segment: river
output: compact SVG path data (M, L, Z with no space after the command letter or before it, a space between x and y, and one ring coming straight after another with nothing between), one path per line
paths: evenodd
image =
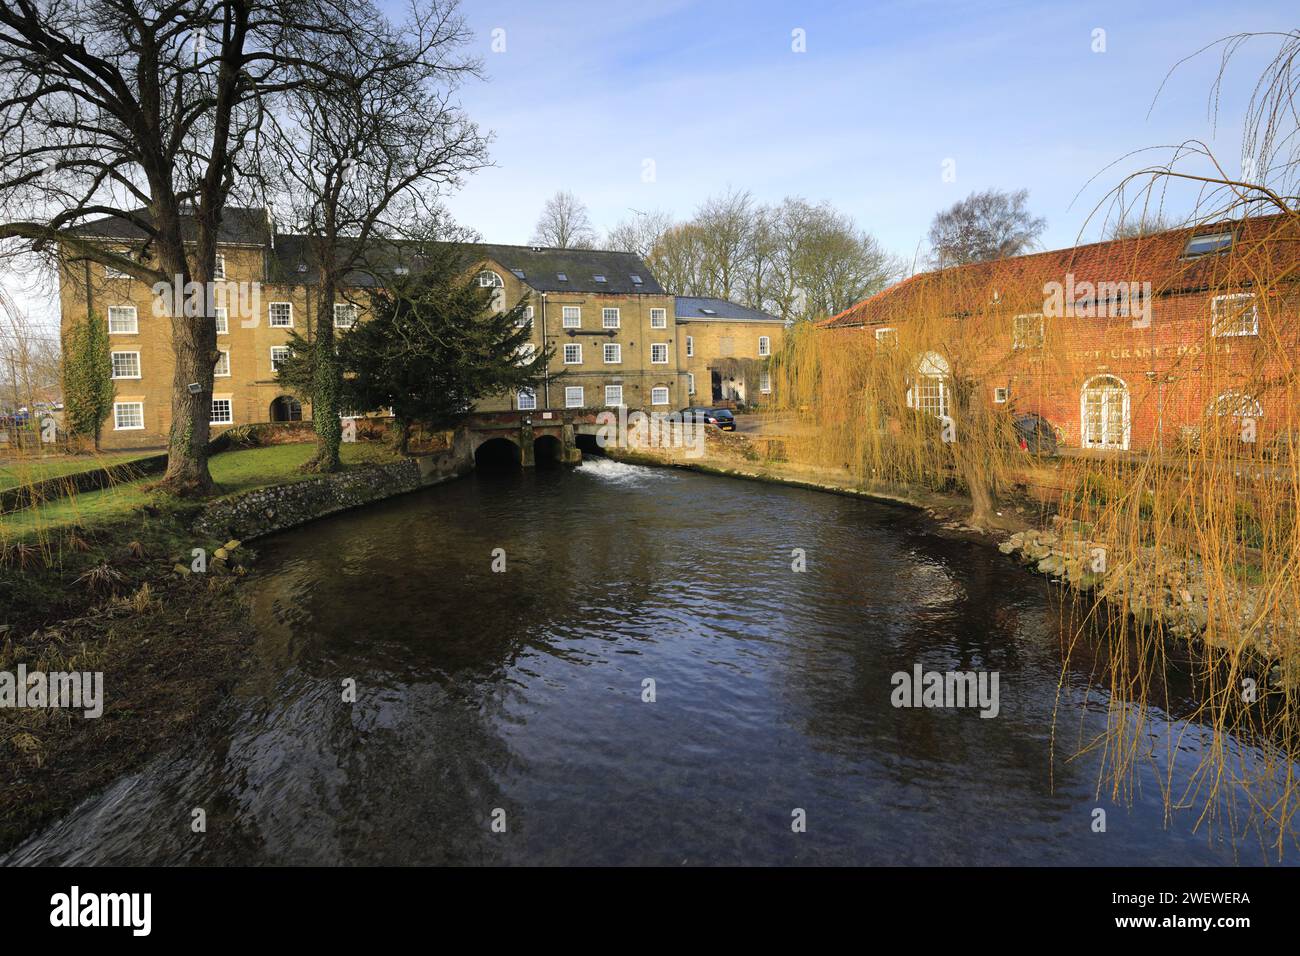
M7 863L258 864L1193 864L1266 862L1259 839L1195 829L1196 811L1166 815L1161 793L1169 741L1178 739L1172 784L1184 785L1207 734L1153 707L1145 714L1153 758L1140 765L1124 800L1097 797L1100 754L1082 750L1105 731L1107 699L1090 681L1091 659L1071 665L1058 701L1066 629L1054 587L987 547L933 536L926 517L904 509L829 494L595 459L573 470L475 476L258 541L257 573L238 599L249 600L259 636L249 676L194 739L122 779L10 853ZM891 675L923 670L998 672L998 713L986 718L975 708L895 708Z

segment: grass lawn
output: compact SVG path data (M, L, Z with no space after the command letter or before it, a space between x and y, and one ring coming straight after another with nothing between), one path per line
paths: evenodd
M0 491L21 485L85 471L90 471L156 454L152 452L131 451L91 455L70 455L45 458L7 457L0 456Z
M105 489L56 500L38 509L27 509L0 518L0 540L47 530L74 523L89 524L97 520L123 516L149 503L156 494L147 488L158 480L158 475L136 481L121 483ZM269 446L225 452L210 458L209 465L219 496L237 493L271 485L310 479L315 476L297 470L314 454L315 443L300 443ZM341 457L345 468L396 461L391 449L377 444L359 443L341 445Z

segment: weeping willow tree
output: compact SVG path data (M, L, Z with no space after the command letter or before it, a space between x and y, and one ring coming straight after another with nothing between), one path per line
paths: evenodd
M1108 703L1107 731L1079 747L1102 754L1097 789L1119 799L1132 792L1137 770L1154 767L1168 809L1190 808L1207 831L1251 837L1279 858L1296 843L1297 745L1300 740L1300 221L1300 140L1294 100L1300 33L1293 33L1256 87L1246 122L1240 174L1228 171L1203 143L1173 147L1168 159L1126 176L1099 208L1116 221L1171 221L1165 204L1176 187L1192 210L1169 232L1138 229L1124 241L915 276L820 327L794 331L773 366L779 403L805 426L786 446L797 461L845 469L862 483L954 488L968 495L974 522L1031 480L1032 463L1006 431L1015 411L1037 411L1063 424L1065 443L1087 446L1067 455L1037 489L1048 507L1041 538L1076 586L1063 608L1070 640L1062 670L1063 691L1073 657L1101 663L1083 668ZM1126 296L1108 298L1092 283L1083 297L1065 296L1066 314L1053 313L1051 283L1065 284L1076 270L1125 288ZM1191 680L1191 700L1169 691L1172 672ZM995 389L1008 389L1012 415L990 399ZM1225 40L1224 67L1245 38ZM1151 283L1130 296L1129 280Z
M1281 36L1281 49L1255 86L1245 122L1240 162L1226 166L1204 143L1185 143L1171 150L1168 159L1127 176L1109 196L1108 219L1162 215L1171 189L1195 188L1189 233L1212 251L1179 259L1156 292L1157 299L1194 293L1200 310L1168 315L1163 324L1176 323L1179 346L1154 361L1143 404L1155 421L1153 438L1124 456L1072 462L1063 478L1059 505L1064 549L1091 554L1103 570L1096 588L1074 598L1080 620L1107 619L1099 637L1109 663L1102 677L1110 704L1110 731L1098 744L1105 754L1103 787L1120 794L1144 760L1162 764L1167 807L1196 807L1200 822L1238 834L1250 832L1279 857L1296 841L1296 811L1300 793L1295 756L1300 737L1300 298L1300 155L1295 104L1300 31ZM1152 704L1169 712L1166 678L1173 654L1190 673L1198 693L1180 716L1184 731L1152 754L1149 739ZM1210 46L1223 54L1217 90L1233 55L1252 38L1243 34ZM1175 790L1174 761L1193 766L1185 784Z
M796 458L809 464L844 467L864 485L896 485L963 492L970 499L970 524L983 527L991 521L999 499L1013 484L1025 457L1013 427L1015 405L1002 406L996 396L1014 380L1033 382L1061 366L1064 340L1043 314L1043 283L1035 271L1010 260L961 267L913 277L863 303L856 311L818 327L807 325L793 329L773 363L777 406L805 420L789 447Z

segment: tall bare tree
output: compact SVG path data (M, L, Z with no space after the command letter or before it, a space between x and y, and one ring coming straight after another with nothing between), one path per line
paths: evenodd
M797 288L802 292L800 318L817 319L835 314L882 289L902 271L901 261L886 251L871 235L859 230L849 218L824 204L813 209L800 231L801 241L796 252Z
M469 36L455 0L416 0L405 23L395 25L369 4L354 5L348 34L295 37L301 63L330 63L329 74L321 75L314 65L294 68L298 81L278 101L266 175L278 181L277 210L284 210L305 231L316 282L316 313L311 340L301 343L312 351L310 395L318 450L306 468L327 473L339 468L341 375L335 340L335 306L341 299L353 273L382 278L395 241L440 218L438 195L459 183L463 174L486 163L486 140L455 102L455 92L462 78L478 75L479 63L460 54Z
M674 295L695 296L710 294L704 272L705 255L701 231L695 224L688 223L674 226L661 235L648 256L647 262L656 277L667 292Z
M660 239L675 224L671 214L663 211L633 211L633 217L618 223L607 235L605 244L608 249L634 253L643 259L648 260Z
M697 211L694 221L699 230L699 239L704 255L703 268L713 295L730 300L740 289L752 238L755 206L752 195L747 191L728 190L724 195L707 199Z
M531 242L536 245L558 248L590 248L595 245L597 234L591 223L587 208L572 192L559 191L546 202L534 230Z
M285 28L284 8L258 10L253 0L142 5L131 0L18 0L0 5L0 189L0 239L24 239L69 258L103 263L146 283L199 291L167 299L185 303L170 316L175 372L166 485L179 493L205 493L212 485L206 462L216 335L205 300L215 267L216 241L246 135L257 123L256 98L268 64L251 38L257 32L264 51ZM131 249L111 249L78 233L76 226L103 215L113 217L138 238Z
M1012 192L989 189L971 195L935 215L930 228L929 235L934 265L944 267L998 259L1021 254L1030 250L1046 226L1046 220L1032 215L1027 206L1028 191L1024 189Z

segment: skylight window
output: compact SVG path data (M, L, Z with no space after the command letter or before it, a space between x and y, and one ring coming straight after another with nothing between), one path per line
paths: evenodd
M525 274L524 270L520 269L511 269L511 271L518 279L523 280L525 279Z
M700 310L702 314L709 315L715 315L717 314L716 310L708 308L701 308Z
M1190 257L1222 252L1232 247L1235 236L1230 231L1225 233L1206 234L1190 237L1183 254Z
M633 274L630 277L633 284L637 285L641 285L643 280L639 275Z
M606 276L598 274L593 276L594 281L598 283L604 283L607 281Z
M567 274L563 272L558 272L557 277L558 281L567 282L568 280Z

